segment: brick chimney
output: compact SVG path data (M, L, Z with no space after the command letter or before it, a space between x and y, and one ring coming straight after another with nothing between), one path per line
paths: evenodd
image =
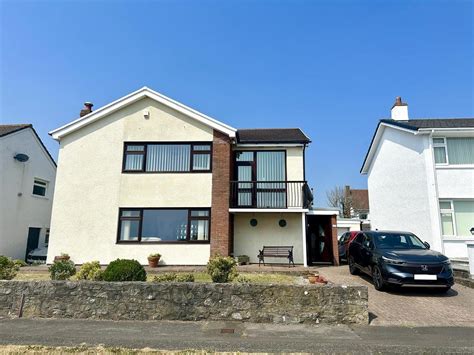
M391 119L399 121L405 121L409 120L408 113L408 105L405 103L403 103L401 97L396 97L396 100L391 110Z
M80 117L82 117L92 112L92 110L93 104L90 102L86 102L84 103L84 107L80 112Z

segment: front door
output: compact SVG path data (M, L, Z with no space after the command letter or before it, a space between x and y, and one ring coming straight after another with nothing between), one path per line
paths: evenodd
M29 253L31 251L37 248L38 248L41 229L42 228L32 228L30 227L28 232L28 236L26 249L25 260L26 260Z
M323 263L333 263L332 236L332 231L331 216L307 216L307 230L306 234L307 242L307 256L308 264Z

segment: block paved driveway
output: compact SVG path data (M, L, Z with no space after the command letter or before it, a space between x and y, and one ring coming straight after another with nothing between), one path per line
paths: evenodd
M436 293L429 289L422 288L414 289L405 288L397 291L380 292L375 290L369 277L363 275L351 276L347 265L336 267L319 267L320 274L326 276L330 281L338 284L355 285L368 285L369 297L369 309L371 325L393 325L416 326L474 326L474 289L459 285L455 285L449 292L444 294Z

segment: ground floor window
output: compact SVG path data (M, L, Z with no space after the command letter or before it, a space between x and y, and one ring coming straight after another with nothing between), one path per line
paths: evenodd
M442 230L442 234L445 236L472 236L471 229L474 228L474 200L440 200L440 206Z
M210 209L185 209L131 208L120 208L119 216L118 242L157 242L161 243L172 242L209 242L210 236Z

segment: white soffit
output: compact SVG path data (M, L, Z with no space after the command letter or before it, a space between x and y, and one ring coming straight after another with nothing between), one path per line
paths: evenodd
M62 137L79 129L129 105L143 98L148 97L181 113L211 127L216 130L228 135L230 137L235 137L236 129L219 121L176 101L146 87L142 88L123 97L88 114L48 133L56 140L60 140Z

